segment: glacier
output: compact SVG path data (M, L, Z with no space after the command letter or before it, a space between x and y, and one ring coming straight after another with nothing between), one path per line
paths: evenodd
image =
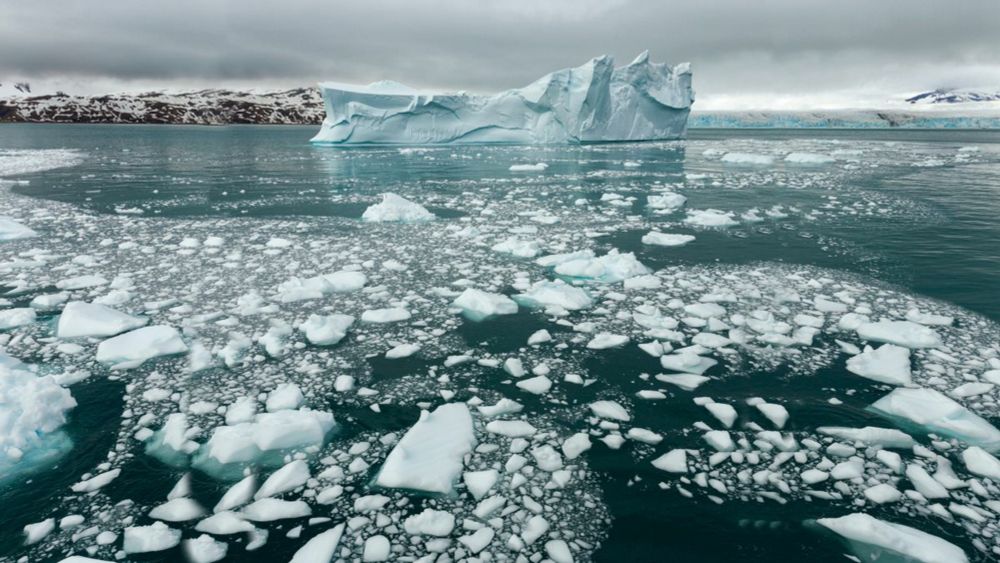
M326 114L321 129L311 142L323 145L365 144L442 144L465 143L549 144L677 139L684 137L693 97L690 64L684 63L674 66L650 61L648 52L643 52L627 66L615 68L613 58L606 55L597 57L579 67L555 71L522 88L508 90L492 95L476 95L463 92L449 93L418 90L393 81L383 81L364 86L330 82L320 83Z

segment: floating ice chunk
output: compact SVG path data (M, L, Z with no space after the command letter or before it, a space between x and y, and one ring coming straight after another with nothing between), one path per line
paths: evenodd
M281 302L288 303L321 298L332 293L347 293L359 290L367 283L367 277L364 273L356 271L340 271L304 279L294 277L278 285L276 292L276 299Z
M989 393L995 386L994 384L982 382L968 382L955 388L950 391L951 395L959 398L970 397Z
M629 336L607 333L598 333L587 343L586 347L589 349L600 350L622 346L629 341Z
M366 222L421 222L435 219L435 215L419 204L411 201L393 193L384 193L382 201L367 208L362 215L362 220Z
M448 512L427 508L420 513L409 517L404 522L404 528L407 533L413 535L427 535L439 537L446 537L450 535L455 525L455 519L454 515Z
M561 447L564 456L570 460L575 459L591 448L591 443L589 435L584 432L578 432L565 440Z
M478 553L487 547L493 540L495 533L491 528L484 527L468 535L459 536L458 541L464 545L468 550L474 554Z
M54 518L49 518L40 522L24 525L23 530L25 537L24 545L32 545L39 542L50 534L56 528L56 523Z
M305 502L300 500L290 501L271 498L264 498L256 501L240 510L245 519L257 522L269 522L284 519L308 517L312 514L310 506Z
M364 311L361 316L361 322L374 323L378 324L405 321L411 318L411 314L408 310L401 308L384 308Z
M253 531L255 527L253 524L247 521L240 515L230 511L220 511L202 520L195 526L195 530L216 535L228 535Z
M297 328L305 333L307 340L314 345L321 346L330 346L338 343L345 337L348 330L353 324L355 320L354 316L338 314L324 316L313 314Z
M673 192L668 192L661 194L647 195L647 206L653 209L662 210L674 210L684 206L687 200L686 196Z
M205 514L205 510L194 500L186 497L182 497L169 500L165 503L157 506L152 509L149 514L150 518L171 522L183 522L199 518Z
M123 550L126 554L141 553L160 551L172 548L179 544L181 539L181 531L169 527L161 522L156 522L151 525L130 527L124 528Z
M51 376L38 376L18 360L0 353L0 481L4 476L15 473L11 468L27 457L38 457L38 462L66 448L68 440L57 431L66 423L66 413L77 405L69 390L64 388Z
M386 359L399 359L408 357L420 351L421 347L419 344L405 343L396 346L387 351L385 355Z
M27 325L35 322L37 316L35 309L28 307L26 308L14 308L0 311L0 330L5 330Z
M543 256L535 260L536 264L543 267L550 268L566 262L577 260L587 260L595 257L595 253L589 249L567 253L555 254Z
M380 487L408 489L432 493L451 494L463 468L463 458L476 444L471 415L466 405L459 403L449 403L440 406L432 412L422 411L420 418L407 432L387 457L374 483Z
M694 241L696 237L692 235L664 233L655 231L651 231L641 238L642 243L648 245L667 246L671 247L676 246L682 246Z
M683 449L674 449L658 457L651 462L653 466L660 470L672 473L687 473L687 452Z
M910 353L909 348L888 344L884 344L876 350L867 345L862 353L847 360L847 370L860 376L876 381L901 386L910 385L912 381L911 376Z
M718 363L716 360L690 353L682 353L676 354L664 355L660 357L661 366L665 369L690 374L700 375Z
M914 308L907 311L906 316L906 320L923 325L934 326L948 326L952 325L954 321L953 317L919 312L919 310Z
M101 276L92 274L68 278L58 281L55 285L58 289L71 290L83 289L109 284L108 280Z
M322 446L326 436L335 425L333 415L329 413L304 409L257 414L254 418L254 422L241 423L236 425L216 427L208 441L200 448L195 457L195 465L210 470L213 464L246 463L257 461L266 452L313 446Z
M490 491L499 478L499 474L496 470L490 469L481 471L469 472L465 472L462 477L468 491L476 500L480 500Z
M487 423L486 428L487 432L502 435L508 437L525 437L534 435L537 431L535 427L526 421L516 420L498 420Z
M550 333L545 329L541 329L533 333L529 337L527 341L528 345L535 345L544 343L552 341L552 337Z
M61 338L90 337L106 337L142 327L148 323L148 318L131 316L100 304L93 304L80 301L67 302L59 318L57 326L57 336Z
M525 391L533 394L540 395L547 393L551 388L552 382L549 378L543 375L521 380L516 383L517 387Z
M38 233L28 227L17 222L9 216L0 216L0 241L7 241L24 239L38 236Z
M497 315L507 315L517 313L518 308L517 303L505 295L487 292L472 288L467 288L453 301L453 305L461 308L464 315L471 320L478 321Z
M685 305L683 310L690 315L706 319L720 317L726 314L726 309L716 303L704 302Z
M553 563L574 563L574 559L568 544L563 540L549 540L544 545L546 553Z
M182 549L190 563L213 563L221 560L226 557L228 550L228 544L215 540L211 536L203 534L194 539L187 539L182 542Z
M734 407L728 404L712 402L709 402L704 405L707 410L727 428L731 428L737 418L738 414Z
M629 439L644 443L654 445L662 441L663 437L659 434L644 428L632 427L626 433L626 435Z
M568 284L559 279L555 281L542 281L534 283L527 292L514 296L515 301L529 307L556 307L570 311L584 309L592 306L593 302L590 296L585 290Z
M910 435L896 429L867 426L862 428L836 427L818 427L816 432L851 442L862 442L868 445L879 446L889 448L897 448L906 449L910 448L916 443Z
M865 560L873 560L885 558L892 560L898 559L923 563L967 563L968 559L960 548L940 538L910 527L880 520L863 513L855 513L837 518L822 518L817 520L818 524L838 534L847 540L856 555Z
M96 356L97 361L107 364L121 364L133 367L153 358L169 355L186 353L188 349L175 328L163 325L156 325L137 329L103 341L98 346Z
M310 479L310 473L308 465L304 460L294 460L274 472L261 486L254 496L254 500L280 495L286 492L291 491L305 484Z
M801 164L812 165L827 164L835 162L835 158L827 155L821 154L801 152L791 152L784 159L785 162L793 164Z
M266 400L266 410L271 413L283 410L291 410L296 409L304 403L304 397L299 387L292 383L282 383L269 393Z
M978 446L973 446L966 449L962 452L962 458L965 465L971 473L990 479L1000 484L1000 461L988 452Z
M938 391L927 388L898 388L871 405L870 410L904 424L915 425L927 432L933 432L947 437L956 438L991 452L1000 451L1000 432L990 423Z
M723 452L733 451L735 449L735 445L729 432L720 430L712 430L707 432L703 436L703 438L707 443L718 451Z
M520 258L533 258L539 255L542 251L540 243L535 240L526 240L513 236L506 239L492 246L491 250L498 253L507 254Z
M590 410L598 417L616 421L629 422L631 418L627 411L622 405L615 401L608 400L594 401L589 406Z
M329 563L333 560L337 553L337 548L340 542L346 524L340 524L315 536L300 548L296 551L289 563Z
M632 253L619 253L616 249L612 249L606 255L594 258L570 260L557 265L554 270L559 275L603 283L616 283L637 276L651 273L651 270L639 262Z
M876 504L884 504L898 501L902 497L902 493L894 487L886 483L879 484L865 489L863 493L869 500Z
M514 164L509 167L509 171L516 172L540 172L544 171L548 168L548 164L544 163L538 163L534 164Z
M940 337L933 329L908 321L882 321L871 323L864 323L856 328L859 337L866 340L889 343L909 348L934 348L941 345Z
M766 417L770 420L775 427L779 429L783 428L789 417L789 414L784 406L777 404L768 403L764 402L756 403L756 408Z
M71 486L71 490L78 493L88 493L98 490L111 482L119 476L121 472L121 468L116 468L111 470L101 473L91 478L77 483Z
M656 379L663 382L675 385L686 391L692 391L712 378L695 374L656 374Z
M763 165L768 165L773 164L774 160L773 156L760 154L735 152L727 152L720 160L725 163L732 164Z

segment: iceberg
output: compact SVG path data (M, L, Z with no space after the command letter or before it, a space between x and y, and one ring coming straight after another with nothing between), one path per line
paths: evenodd
M626 66L615 68L613 58L601 55L579 67L555 71L527 86L490 95L479 95L418 90L393 81L380 81L367 86L328 82L320 84L326 113L321 129L311 142L326 145L363 144L440 144L465 143L551 144L676 139L684 137L693 96L690 65L685 63L674 66L650 61L647 51Z

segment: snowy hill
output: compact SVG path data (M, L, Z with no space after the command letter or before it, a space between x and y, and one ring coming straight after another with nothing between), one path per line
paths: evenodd
M224 124L319 124L325 115L319 91L310 87L282 91L261 92L214 89L177 93L158 91L136 94L116 94L96 96L77 96L61 93L41 95L0 96L0 122L115 123Z
M967 90L943 89L939 89L932 91L923 93L907 98L906 101L912 104L957 104L987 102L1000 102L1000 91L990 92Z

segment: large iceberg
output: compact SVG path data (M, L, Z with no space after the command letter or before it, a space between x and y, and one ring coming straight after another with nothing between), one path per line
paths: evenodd
M555 71L527 86L490 95L422 91L391 81L378 82L365 86L329 82L320 84L326 112L322 128L311 142L321 144L408 144L487 143L540 144L676 139L684 136L693 96L689 64L670 65L650 62L647 51L626 66L615 68L612 57L600 56L579 67Z

